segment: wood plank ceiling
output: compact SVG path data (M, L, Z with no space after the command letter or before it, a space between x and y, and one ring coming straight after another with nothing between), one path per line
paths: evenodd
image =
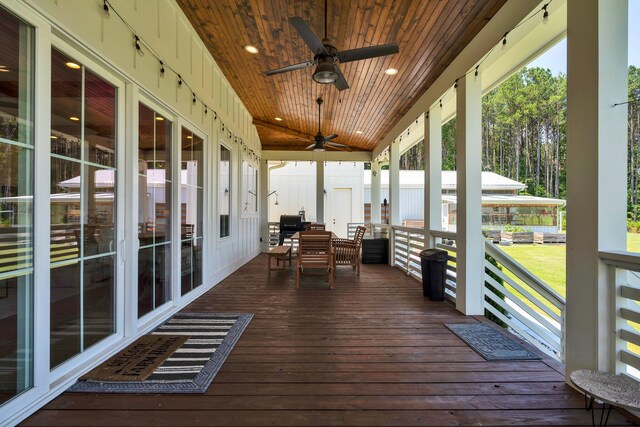
M254 119L264 149L281 150L301 150L310 143L296 135L300 133L312 136L317 132L317 106L314 100L319 96L324 97L322 130L325 135L335 133L341 136L334 141L350 146L352 150L372 150L507 0L328 0L328 36L339 51L393 42L399 43L400 54L342 64L341 68L351 88L339 93L333 85L321 85L312 81L313 68L267 77L262 72L313 59L313 55L288 22L289 17L298 16L304 19L318 36L322 38L324 2L320 0L176 0L183 10ZM259 48L259 53L254 55L243 50L247 44ZM391 67L400 70L396 76L385 75L384 70Z

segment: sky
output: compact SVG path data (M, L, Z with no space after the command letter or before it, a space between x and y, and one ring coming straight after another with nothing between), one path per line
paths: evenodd
M640 22L640 0L629 0L629 15L628 60L629 65L634 65L640 67L640 25L637 24ZM530 63L528 67L534 67L549 68L553 74L566 73L566 49L567 43L565 38L539 57Z

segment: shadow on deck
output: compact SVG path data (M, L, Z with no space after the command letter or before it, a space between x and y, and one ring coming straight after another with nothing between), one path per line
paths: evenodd
M205 395L127 395L63 394L25 421L24 425L142 425L165 426L190 425L591 425L591 415L585 411L583 397L564 384L564 376L557 363L547 358L537 361L487 362L443 326L447 322L477 322L475 318L462 316L449 302L433 302L423 299L421 285L400 271L383 265L363 265L359 278L349 267L337 268L335 290L329 290L325 275L315 272L304 273L299 292L295 288L295 269L267 273L267 255L260 255L188 307L185 311L246 312L255 316ZM609 425L630 425L630 421L617 413L612 413Z

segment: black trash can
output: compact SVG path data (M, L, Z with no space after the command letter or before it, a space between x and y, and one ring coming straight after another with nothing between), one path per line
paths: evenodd
M420 252L422 276L423 295L434 301L440 301L444 300L444 289L445 285L447 260L448 255L446 251L435 249L430 249Z

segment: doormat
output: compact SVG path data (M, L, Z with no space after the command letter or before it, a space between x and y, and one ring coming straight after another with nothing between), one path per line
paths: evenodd
M522 346L507 335L502 333L487 325L480 323L461 323L459 324L445 324L446 327L485 359L490 361L505 360L540 360L540 357Z
M121 381L82 379L75 383L68 391L74 392L109 393L204 393L211 383L253 316L252 314L191 313L178 313L146 336L182 336L187 338L179 347L143 380L137 381Z
M179 335L160 335L150 334L142 337L124 350L111 358L79 379L83 380L104 381L143 381L148 377L168 358L179 348L186 342L189 336Z

